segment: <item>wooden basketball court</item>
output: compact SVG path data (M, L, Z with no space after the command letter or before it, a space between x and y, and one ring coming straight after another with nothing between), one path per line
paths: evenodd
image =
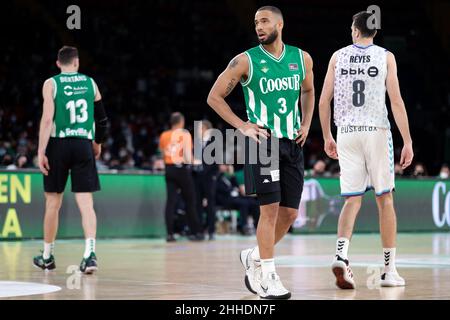
M42 246L40 241L6 242L0 243L0 298L5 299L190 299L196 300L235 299L260 299L246 290L243 282L244 271L239 259L239 251L255 244L256 237L220 236L216 241L195 243L184 240L168 244L162 240L99 240L97 244L99 272L92 276L81 275L74 271L80 262L84 247L84 240L57 240L55 251L57 270L50 272L44 272L31 266L32 257L38 253ZM450 299L450 234L399 234L398 240L397 268L408 284L403 288L378 288L377 281L382 266L381 241L377 234L355 235L350 246L349 255L357 286L356 290L340 290L335 287L330 267L335 248L335 235L289 235L276 248L276 259L277 269L285 286L291 290L293 299Z

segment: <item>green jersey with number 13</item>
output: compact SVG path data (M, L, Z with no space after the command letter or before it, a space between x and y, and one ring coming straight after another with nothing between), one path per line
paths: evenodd
M76 72L74 73L62 73L51 78L53 82L54 89L53 93L55 108L51 137L60 138L80 138L93 140L95 136L94 111L94 101L96 93L96 87L92 78Z

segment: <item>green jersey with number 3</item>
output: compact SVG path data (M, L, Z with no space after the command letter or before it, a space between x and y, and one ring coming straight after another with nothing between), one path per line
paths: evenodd
M93 79L85 75L78 73L62 73L51 78L53 82L54 89L53 93L55 106L54 119L51 137L62 138L80 138L93 140L95 136L94 113L95 85Z
M277 58L267 51L261 45L245 51L249 61L249 70L248 77L245 81L241 81L246 103L246 108L249 121L264 127L270 129L272 134L278 138L287 138L292 140L297 137L297 132L300 128L301 117L299 107L299 100L301 84L305 77L306 71L302 50L294 46L284 45L283 51L280 57Z

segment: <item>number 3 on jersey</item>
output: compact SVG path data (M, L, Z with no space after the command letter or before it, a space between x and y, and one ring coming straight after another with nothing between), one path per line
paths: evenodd
M88 117L87 109L88 105L86 100L84 99L80 99L75 101L73 100L69 101L66 105L66 109L68 109L70 113L70 122L71 124L78 123L83 123L87 121ZM78 109L79 110L79 114L77 114Z
M283 114L287 111L286 99L284 98L280 98L276 101L280 104L279 112Z

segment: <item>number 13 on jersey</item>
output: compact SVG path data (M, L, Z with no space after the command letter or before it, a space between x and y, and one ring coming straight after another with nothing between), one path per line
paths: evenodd
M71 124L78 123L83 123L87 121L88 117L87 107L88 107L87 101L84 99L81 99L77 100L71 100L66 103L66 109L68 109L70 113L70 122Z

